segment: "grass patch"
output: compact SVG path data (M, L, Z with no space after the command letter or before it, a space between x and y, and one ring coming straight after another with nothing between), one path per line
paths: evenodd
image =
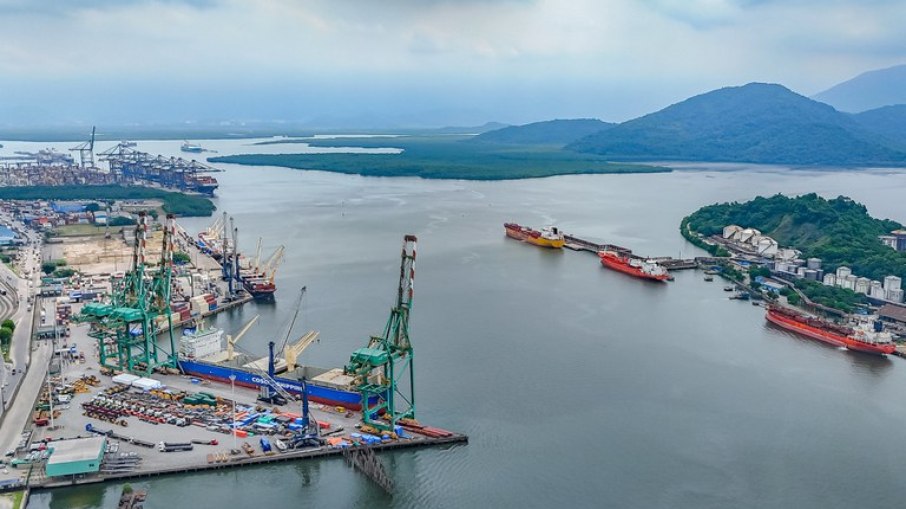
M66 185L68 186L38 186L0 187L0 200L6 199L13 200L136 200L157 199L163 203L162 207L165 212L181 216L211 216L216 208L211 200L205 197L138 186L132 186L128 187L116 185L86 186Z
M362 154L358 153L326 154L248 154L207 158L209 162L278 166L306 170L317 170L368 176L415 177L430 179L501 180L537 178L559 175L582 174L651 173L670 172L669 168L638 164L612 163L601 156L566 151L555 145L537 145L531 146L470 143L471 136L408 136L391 138L355 138L304 140L285 140L289 142L304 142L316 147L398 148L404 151L398 154Z

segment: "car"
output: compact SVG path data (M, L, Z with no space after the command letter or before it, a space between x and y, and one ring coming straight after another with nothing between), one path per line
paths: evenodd
M15 450L13 449L9 449L11 450L7 450L4 456L7 457L13 457L15 454Z

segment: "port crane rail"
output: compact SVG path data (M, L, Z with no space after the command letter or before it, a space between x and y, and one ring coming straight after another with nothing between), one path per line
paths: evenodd
M362 400L363 423L392 432L401 419L415 419L414 353L409 335L409 316L413 300L417 237L413 235L405 235L401 255L400 275L396 305L392 309L382 335L371 337L367 347L356 350L343 370L355 377Z

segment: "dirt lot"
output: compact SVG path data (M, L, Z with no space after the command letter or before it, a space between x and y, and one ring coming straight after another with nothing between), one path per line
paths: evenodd
M102 236L78 237L67 238L62 245L62 258L66 260L69 266L84 273L91 274L109 273L126 270L131 264L133 248L124 241L121 236L113 236L109 239ZM155 232L148 237L146 251L146 263L157 263L160 257L162 242L162 232Z

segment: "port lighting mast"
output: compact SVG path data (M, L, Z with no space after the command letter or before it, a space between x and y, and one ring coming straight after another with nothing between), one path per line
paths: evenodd
M345 369L346 373L355 376L362 399L363 422L380 429L392 431L400 419L415 418L414 354L409 335L409 316L413 300L417 237L413 235L405 235L402 249L400 275L396 305L392 309L382 335L371 337L368 346L355 351ZM383 412L383 420L379 417Z

